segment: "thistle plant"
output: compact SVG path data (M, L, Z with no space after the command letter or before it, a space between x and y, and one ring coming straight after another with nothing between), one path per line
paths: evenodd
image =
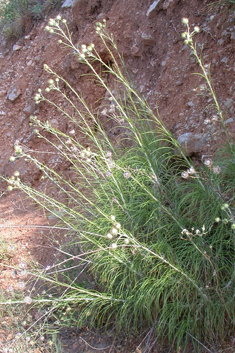
M51 284L50 298L36 299L29 295L21 303L31 305L43 305L48 308L47 313L61 319L60 326L70 325L72 320L78 325L109 327L113 325L119 330L130 332L130 327L139 332L147 328L163 340L167 339L173 346L186 347L189 342L193 343L197 352L210 351L210 345L229 336L234 328L234 290L235 278L234 247L234 197L230 190L234 185L234 173L229 173L229 166L234 165L234 158L232 152L228 157L227 165L207 159L201 167L196 167L158 117L154 115L147 103L138 93L131 84L113 38L106 29L106 22L96 23L96 32L111 57L112 66L104 62L93 44L75 46L65 20L59 16L50 20L46 30L59 36L59 44L70 48L82 65L86 65L99 83L106 91L114 108L107 110L108 118L125 129L126 136L121 146L108 137L105 127L82 98L70 84L47 65L43 66L50 76L45 92L39 89L35 97L36 104L51 104L58 109L59 113L74 124L75 128L67 134L52 127L49 121L43 121L35 116L31 117L38 138L43 139L69 166L76 178L70 179L48 166L22 146L15 146L15 155L11 157L12 162L17 157L27 159L41 170L44 180L56 190L57 198L30 186L22 181L18 172L8 180L10 189L20 188L47 211L55 215L59 223L71 233L72 241L58 249L66 258L48 269L33 274L38 278ZM103 77L102 70L109 73L115 82L122 87L122 98L109 87ZM197 27L190 34L188 20L183 20L187 26L184 38L197 56L192 37L199 31ZM61 96L73 111L73 115L50 98L51 91ZM216 105L217 99L200 58L196 56ZM77 104L65 94L65 85L77 100ZM93 276L90 284L82 276L85 270ZM101 69L96 69L97 62ZM223 125L222 112L220 116Z

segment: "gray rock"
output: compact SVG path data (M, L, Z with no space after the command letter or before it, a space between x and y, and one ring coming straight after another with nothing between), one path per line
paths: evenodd
M137 45L133 45L131 48L131 54L135 57L140 57L141 56L141 52L139 47Z
M17 51L21 49L23 47L15 44L13 47L13 51Z
M7 98L12 102L14 102L21 94L22 93L20 88L15 86L13 87L12 87L8 93Z
M210 134L195 134L188 132L179 136L177 140L178 142L181 146L183 150L186 155L191 155L194 153L202 152L204 147L205 147L209 140L210 140L211 136Z
M146 14L148 18L152 18L157 12L163 9L163 0L157 0L155 1L150 5L149 9L148 9Z
M232 107L233 103L233 99L231 98L229 99L227 99L225 103L225 107L228 109L230 109Z
M221 39L219 39L217 43L220 45L221 45L225 42L224 41L221 37Z
M227 63L227 57L223 57L225 58L222 58L221 62L223 63Z
M165 0L163 6L163 10L167 10L174 7L179 1L180 0Z
M35 109L35 104L33 103L31 103L26 106L25 107L23 110L23 111L26 115L30 115L34 113Z
M144 45L152 46L156 44L156 40L150 35L145 33L142 33L141 37Z
M188 107L193 107L194 105L195 104L191 101L190 101L187 103Z
M65 0L61 7L63 8L67 8L72 7L72 5L74 0Z
M235 40L235 32L232 32L230 38L231 40Z
M226 124L232 123L234 120L233 118L230 118L226 120L225 123Z

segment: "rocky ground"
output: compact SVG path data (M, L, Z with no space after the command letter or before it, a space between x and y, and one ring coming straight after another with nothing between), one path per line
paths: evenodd
M224 138L222 128L210 97L205 89L205 83L202 77L194 75L199 69L194 57L181 38L181 34L185 29L181 21L183 17L187 17L192 28L196 25L202 29L196 38L198 50L202 52L204 62L210 70L213 84L220 104L225 114L225 123L229 129L230 137L235 138L235 64L234 60L235 44L235 14L233 9L217 5L212 1L190 0L126 0L74 0L73 6L67 1L61 9L60 13L67 21L75 43L94 44L103 60L108 60L108 54L100 44L94 28L95 22L107 20L107 28L113 35L126 63L127 68L140 94L144 96L155 113L158 109L162 120L181 143L187 142L189 154L199 163L207 156L212 156L217 149L222 146ZM40 119L49 121L52 125L67 133L75 128L71 123L66 123L63 117L52 107L45 104L35 105L34 97L39 88L46 88L49 77L42 67L47 64L67 80L83 97L95 111L99 111L105 98L105 92L82 75L87 72L68 49L61 49L55 36L45 31L49 16L44 22L35 24L32 30L14 44L5 42L3 37L0 43L0 174L8 178L18 169L23 180L41 189L46 188L40 173L25 161L17 160L13 163L8 161L14 150L14 145L18 142L40 154L43 162L61 172L66 171L67 167L54 154L50 154L41 140L37 139L29 120L30 114L36 114ZM38 208L25 199L25 196L18 192L9 193L6 189L6 183L2 181L0 186L1 190L0 217L1 224L0 237L6 243L5 259L8 264L16 266L21 270L15 271L5 266L1 267L0 284L10 299L12 291L24 290L27 279L27 267L30 263L37 262L43 267L54 262L55 248L51 241L52 234L45 227L51 222ZM61 339L64 345L63 352L135 352L148 352L140 344L144 337L136 339L130 344L113 337L93 335L84 330L79 332L63 332ZM2 330L0 334L2 345L6 344L6 331ZM118 138L119 131L114 129L112 138ZM112 78L107 78L110 86L115 87ZM61 234L56 234L56 240L60 239ZM52 13L49 17L54 17L59 13ZM156 347L151 352L160 352ZM86 345L86 334L90 343Z

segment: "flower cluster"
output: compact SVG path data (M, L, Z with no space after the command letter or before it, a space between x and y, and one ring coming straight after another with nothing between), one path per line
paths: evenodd
M103 23L99 22L96 23L95 26L96 33L99 34L102 30L102 29L106 27L106 21L107 20L103 19Z
M181 233L181 239L184 239L184 235L186 235L190 240L192 237L199 236L201 237L206 234L205 227L205 225L203 225L201 229L200 231L200 229L196 229L193 227L192 227L190 232L188 229L183 229Z
M190 175L192 175L196 173L195 169L193 169L195 168L191 166L187 171L184 171L181 173L181 177L184 179L188 179Z
M110 240L111 240L115 238L116 239L115 242L112 243L111 246L112 249L116 249L117 247L118 240L125 238L124 239L123 241L125 245L128 245L130 241L126 233L123 233L121 230L121 224L118 222L116 222L116 217L113 215L112 214L110 218L113 224L112 227L105 237Z
M183 18L182 21L183 24L187 26L187 32L186 30L183 34L182 32L182 38L185 39L184 41L186 45L191 44L192 44L192 39L195 34L200 32L200 28L197 26L194 27L194 31L190 33L189 22L190 21L186 18Z
M92 156L92 153L89 146L88 148L87 146L87 148L81 151L80 153L80 157L88 163L90 163L92 159L91 160Z
M221 168L217 165L213 165L213 163L212 159L208 158L206 158L203 162L205 166L206 166L215 174L220 174L221 172Z
M52 34L53 33L56 31L54 30L59 28L59 25L60 21L65 24L67 23L66 19L62 19L61 15L59 15L54 19L49 19L48 25L45 28L45 30Z
M9 185L8 185L7 189L8 191L12 191L15 188L19 186L20 182L20 177L19 179L20 173L17 171L15 171L13 176L7 181Z

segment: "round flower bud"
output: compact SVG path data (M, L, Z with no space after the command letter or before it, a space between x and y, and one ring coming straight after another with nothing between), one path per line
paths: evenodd
M121 230L121 224L120 223L116 223L115 226L115 228L119 230L120 228Z
M27 295L24 299L24 302L29 305L32 303L32 298L28 296Z
M111 234L115 236L116 235L118 234L118 229L117 229L113 227L111 230Z
M188 179L189 175L190 174L186 171L185 171L181 173L181 177L184 179Z
M189 21L188 18L183 18L182 21L183 24L188 25Z
M14 174L14 176L19 177L20 174L19 171L15 171Z
M200 32L200 28L197 26L195 26L194 29L195 32L198 33Z
M13 156L12 156L9 158L10 162L14 162L16 158Z
M61 16L59 15L57 15L56 19L59 20L61 20Z
M114 236L110 233L109 233L106 235L107 239L112 239L113 237Z
M235 225L234 222L231 226L232 229L235 229Z
M7 189L9 190L7 191L12 191L13 190L13 186L12 185L8 185Z
M128 238L127 237L125 240L124 238L124 242L127 246L130 242Z
M110 215L112 216L110 217L112 221L115 221L116 217L114 215Z
M117 244L115 243L114 243L111 245L112 249L116 249L117 248Z
M220 222L220 218L218 217L216 217L215 220L215 222L219 223Z

